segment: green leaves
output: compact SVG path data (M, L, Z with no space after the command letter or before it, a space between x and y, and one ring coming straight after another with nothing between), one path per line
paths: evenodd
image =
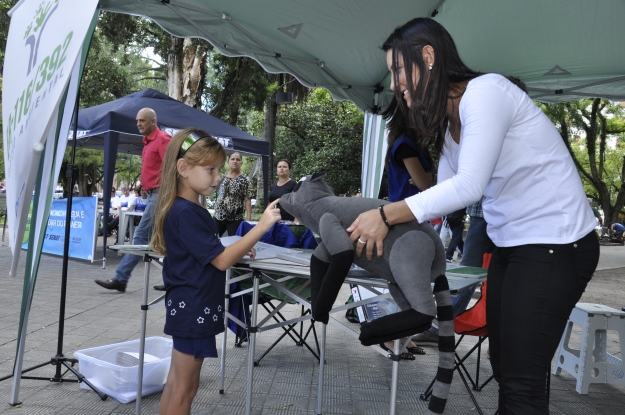
M363 113L349 102L335 101L325 89L314 89L307 99L300 104L281 107L277 117L276 145L274 161L284 157L292 162L291 178L297 179L315 172L324 171L328 173L326 180L337 194L355 194L360 190L362 145Z
M573 158L583 183L586 194L596 200L603 210L607 221L616 221L625 204L625 182L623 181L625 144L625 108L619 104L597 98L558 104L539 104L544 111L554 123L558 129Z

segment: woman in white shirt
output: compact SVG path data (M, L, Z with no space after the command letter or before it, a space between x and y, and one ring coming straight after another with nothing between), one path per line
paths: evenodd
M483 210L489 236L496 246L489 268L487 314L491 359L494 375L500 386L499 414L548 414L546 381L551 362L571 311L581 296L596 267L599 256L599 245L594 229L595 221L577 172L565 144L553 124L521 88L520 84L500 75L477 73L464 65L448 32L435 20L419 18L412 20L395 30L383 45L392 77L391 86L401 103L399 107L426 146L432 145L440 154L437 185L405 200L385 206L383 213L376 210L363 213L348 229L358 255L381 255L383 242L390 226L414 220L423 222L472 204L484 195Z

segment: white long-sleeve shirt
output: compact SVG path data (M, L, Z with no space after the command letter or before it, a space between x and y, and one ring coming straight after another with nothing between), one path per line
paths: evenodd
M459 111L461 123L460 144L456 143L447 130L444 149L439 162L438 185L405 200L419 222L443 215L474 203L484 195L483 207L484 217L488 225L487 231L496 246L503 247L542 243L564 244L574 242L589 233L595 226L594 216L586 198L580 178L562 138L550 120L522 90L501 75L487 74L470 81L460 102Z

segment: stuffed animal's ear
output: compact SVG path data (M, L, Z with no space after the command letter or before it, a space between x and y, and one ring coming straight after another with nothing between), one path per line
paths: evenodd
M314 173L311 178L310 181L317 181L322 179L327 176L327 173L325 172L316 172L318 173Z

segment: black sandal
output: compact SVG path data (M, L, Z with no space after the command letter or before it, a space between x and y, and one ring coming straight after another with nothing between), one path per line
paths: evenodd
M405 352L400 354L400 360L414 361L416 359L414 354L407 352ZM392 354L394 353L393 351L388 348L383 344L379 344L380 347L384 350Z
M406 347L406 351L407 350L414 355L425 355L426 353L425 349L421 348L423 347L416 346L412 346L414 347Z

